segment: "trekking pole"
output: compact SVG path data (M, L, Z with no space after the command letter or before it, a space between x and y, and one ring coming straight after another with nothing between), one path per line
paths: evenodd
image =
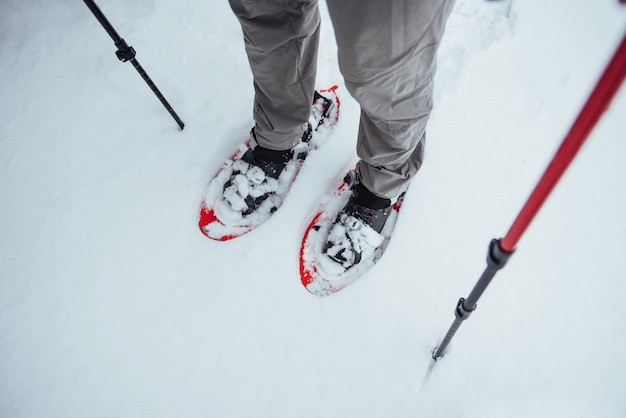
M432 357L435 361L443 356L451 340L464 320L466 320L476 308L476 303L498 271L503 268L513 253L519 240L568 167L619 89L626 75L626 33L614 55L549 165L504 238L498 240L494 239L490 244L487 259L487 267L467 298L460 298L455 311L456 318L439 346L434 349Z
M164 97L140 64L135 58L136 52L133 47L128 45L125 40L121 38L106 17L93 0L84 0L84 2L107 32L114 42L117 48L116 55L120 61L125 62L129 60L137 71L177 123L182 131L184 128L184 124L168 102Z

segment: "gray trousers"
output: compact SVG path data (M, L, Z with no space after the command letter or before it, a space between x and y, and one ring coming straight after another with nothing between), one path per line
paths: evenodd
M454 0L327 0L338 46L339 64L346 86L361 108L357 147L361 182L372 192L381 197L394 198L407 188L423 161L426 125L432 108L433 78L436 65L436 53ZM274 150L287 150L299 141L308 118L314 92L320 24L317 0L228 0L242 27L246 49L254 80L255 96L254 109L255 133L259 145Z

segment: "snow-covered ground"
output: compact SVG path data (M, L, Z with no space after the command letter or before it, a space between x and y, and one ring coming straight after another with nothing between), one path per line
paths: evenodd
M429 127L426 162L405 201L394 237L380 264L348 289L327 298L312 297L298 282L298 246L313 209L353 159L359 108L342 87L342 117L330 141L306 161L294 188L278 213L253 233L226 243L210 242L196 228L202 192L224 159L231 155L251 127L252 84L239 27L226 1L102 0L98 3L122 36L139 52L136 56L188 126L181 132L131 66L116 61L114 44L81 1L2 0L0 14L0 417L99 417L616 417L626 417L626 303L626 196L623 191L626 178L626 87L621 92L519 245L517 252L484 295L475 314L462 326L449 351L425 381L431 351L451 324L457 299L468 294L483 269L488 241L504 234L549 161L626 29L626 9L616 1L516 0L508 17L493 2L458 0L440 53L435 108ZM319 87L340 84L332 27L321 1L324 21L318 77Z

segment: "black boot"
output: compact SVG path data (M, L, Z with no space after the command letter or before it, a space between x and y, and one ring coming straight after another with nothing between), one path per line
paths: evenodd
M244 216L252 213L273 193L278 189L278 179L289 161L294 158L294 149L278 151L265 148L258 145L254 148L250 148L238 159L233 162L233 171L230 177L226 182L223 189L224 197L231 205L233 209L241 211ZM308 142L311 138L311 125L309 124L302 137L301 142ZM256 141L254 128L251 132L251 137ZM300 154L295 156L300 158Z
M357 181L352 190L352 195L343 209L339 212L333 225L330 230L328 238L324 248L324 253L347 270L360 262L364 256L370 256L382 243L382 237L381 233L391 211L391 199L378 197Z

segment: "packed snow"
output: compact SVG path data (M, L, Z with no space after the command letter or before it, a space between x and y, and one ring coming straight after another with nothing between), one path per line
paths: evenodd
M252 82L240 29L226 1L104 0L97 2L122 37L137 50L137 58L187 126L182 132L130 64L118 62L111 39L81 1L4 0L0 6L0 305L0 416L10 418L69 417L360 417L610 417L626 417L626 303L626 220L626 163L626 86L622 89L522 240L510 262L497 276L430 375L431 353L453 320L457 299L467 295L483 270L489 240L503 236L539 178L626 31L626 8L617 1L514 0L510 8L484 0L458 0L439 53L434 111L429 122L425 164L407 194L393 236L382 259L360 279L334 296L315 297L300 284L297 250L318 203L353 164L359 109L343 86L336 59L336 45L324 1L318 76L319 87L339 84L343 115L326 143L308 157L283 205L267 222L245 236L222 244L205 238L197 228L198 214L207 183L247 136L252 124Z

